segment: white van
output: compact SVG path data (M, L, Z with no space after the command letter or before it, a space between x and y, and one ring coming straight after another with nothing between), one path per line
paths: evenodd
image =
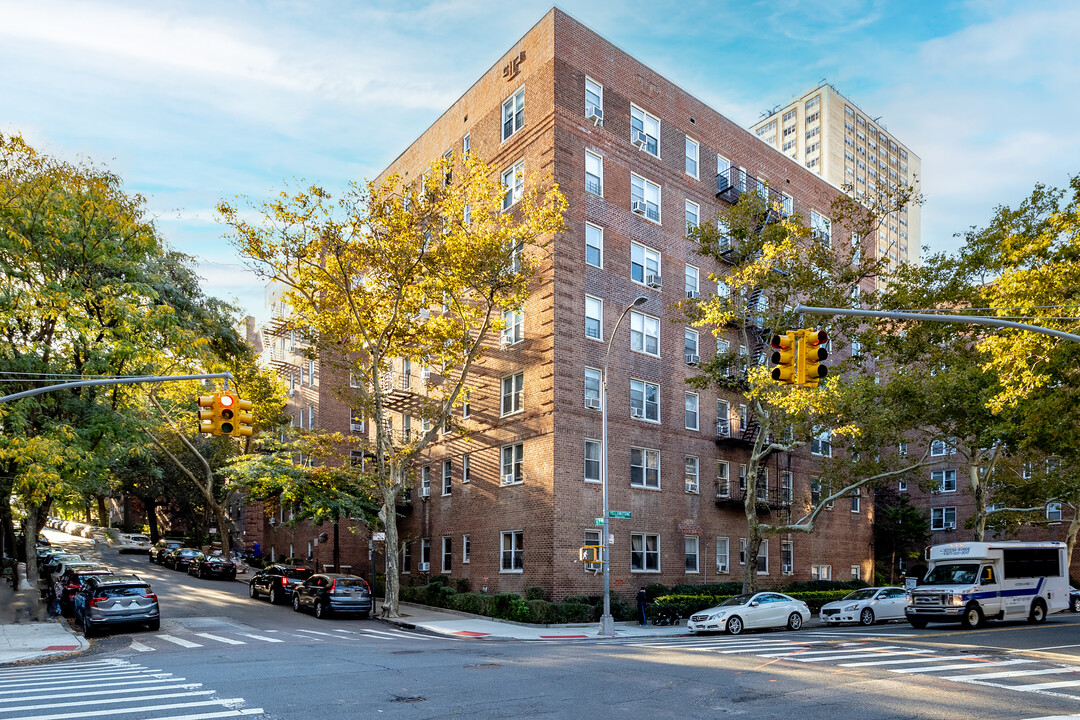
M930 547L926 553L929 569L924 579L910 591L910 599L905 611L909 623L916 628L923 628L930 622L959 622L968 629L983 625L986 619L1010 620L1023 619L1036 623L1042 623L1048 614L1066 611L1069 607L1068 565L1065 542L960 542Z

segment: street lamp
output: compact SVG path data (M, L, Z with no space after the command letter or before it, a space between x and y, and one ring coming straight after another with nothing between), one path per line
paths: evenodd
M612 342L623 319L630 310L643 304L649 299L645 296L639 296L622 311L611 333L607 346L602 376L601 399L602 421L602 463L601 472L602 478L603 516L602 544L603 550L602 564L603 582L603 613L600 620L599 634L614 637L615 633L610 607L609 501L608 476L608 421L607 400L608 366Z

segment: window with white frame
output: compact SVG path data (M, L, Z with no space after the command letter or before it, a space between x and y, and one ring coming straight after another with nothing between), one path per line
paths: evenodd
M659 356L660 352L659 346L660 334L660 320L655 317L634 311L630 312L630 346L632 350L654 356Z
M308 408L308 429L314 429L315 408L313 404L310 404Z
M631 109L631 142L635 145L655 156L659 157L660 151L660 119L632 104Z
M500 572L507 573L523 573L523 530L513 530L501 532L501 545Z
M631 572L660 572L660 539L659 534L636 532L631 534Z
M450 573L452 568L452 538L449 536L442 536L442 547L441 558L442 562L441 571L443 573Z
M513 166L502 173L501 178L502 185L505 189L502 208L507 210L522 198L524 190L524 163L523 159L516 162Z
M661 256L659 252L638 243L631 243L631 278L635 283L645 284L651 279L655 280L660 278L661 270Z
M447 459L442 462L442 494L445 496L451 495L452 489L452 461Z
M725 537L716 537L716 549L715 558L716 570L718 574L726 574L730 572L729 555L729 538Z
M781 540L781 570L783 575L792 575L794 572L793 557L793 541L787 540Z
M793 473L789 471L782 471L780 474L781 488L781 502L786 505L792 504L793 500Z
M851 504L851 513L861 513L861 488L857 488L852 491L850 496Z
M364 420L362 411L351 409L350 412L350 431L363 431L364 427Z
M952 492L956 491L956 469L944 469L931 472L931 478L935 491L941 493Z
M691 574L699 573L699 538L696 536L684 536L684 546L685 572Z
M313 386L315 378L315 360L308 360L308 380L309 386Z
M504 326L501 335L501 342L505 345L510 345L518 343L523 340L523 312L516 310L507 310L503 312L503 320Z
M821 241L828 248L831 244L831 221L824 215L811 209L811 221L810 225L813 237Z
M290 371L289 392L290 397L295 394L296 384L296 376L295 371ZM350 372L350 386L353 387L358 387L352 384L353 380L352 374Z
M943 440L939 439L931 442L930 453L931 457L940 457L950 454L948 444Z
M931 508L931 530L956 529L956 507Z
M601 156L589 151L585 151L585 188L587 192L603 197L603 160Z
M587 295L585 297L585 337L597 340L602 340L603 310L603 299Z
M1046 519L1053 521L1062 521L1062 502L1051 502L1046 505Z
M523 443L504 445L501 449L501 483L504 485L523 483Z
M596 82L590 78L586 77L585 82L585 114L587 118L596 115L602 120L603 114L603 88L601 84Z
M686 146L685 173L696 179L699 177L698 167L699 163L699 143L689 137L686 137Z
M641 215L654 222L661 223L661 189L659 185L635 174L631 174L631 209L636 214Z
M720 437L731 437L731 418L730 403L726 400L717 400L717 435Z
M685 395L685 410L684 414L685 428L690 430L699 431L699 397L697 393L686 392Z
M685 290L687 298L698 298L700 291L700 270L695 266L687 264L685 268L684 280Z
M660 401L658 384L645 381L632 379L630 383L630 399L631 417L657 423L660 421L659 408Z
M739 432L744 431L748 426L748 406L741 402L738 406Z
M349 386L352 388L357 388L361 387L361 382L354 373L350 371L349 376Z
M698 456L684 456L684 469L685 491L692 494L699 494L699 483L700 461Z
M794 201L792 196L782 192L781 197L781 209L782 213L785 217L789 217L794 214Z
M832 580L832 572L831 565L811 565L811 579L816 580Z
M401 543L402 547L402 561L401 566L402 568L401 573L411 573L411 559L412 561L411 545L411 541L404 541Z
M698 362L700 358L699 353L699 334L696 330L684 329L684 351L685 359L687 364L693 364Z
M825 430L816 433L811 441L811 454L826 457L831 457L831 430Z
M425 564L430 564L431 546L430 538L425 538L421 540L420 555L420 563Z
M850 565L851 578L854 580L861 580L861 565Z
M468 389L462 391L462 410L461 414L463 419L468 419L471 415L471 393Z
M745 493L747 489L747 464L739 464L739 470L738 485L741 492Z
M598 483L602 481L601 472L601 442L598 440L586 439L584 442L584 478L585 482L594 482Z
M584 394L586 407L590 407L597 410L601 410L601 399L602 371L595 369L586 367L584 370L585 388Z
M504 416L522 411L523 409L523 373L518 373L502 379L501 410L501 415Z
M469 564L471 559L471 538L470 534L464 534L462 537L462 564Z
M463 136L462 143L462 150L463 154L468 154L471 149L471 133L467 133Z
M586 252L585 255L586 264L599 268L603 268L603 249L604 243L603 228L586 222L585 229Z
M505 141L523 127L524 99L524 89L523 87L502 103L502 140Z
M908 488L907 487L907 480L899 480L897 488L899 492L906 492Z
M659 489L660 485L660 451L655 449L631 447L630 478L630 483L632 487Z
M756 573L760 575L767 575L769 572L768 540L762 540L757 555Z
M471 453L464 453L462 459L462 484L469 483L471 480Z
M699 225L700 208L697 203L687 200L685 203L685 211L686 229L688 234Z
M302 365L300 368L299 380L299 384L302 386L304 385L305 371L305 369Z
M729 463L726 461L717 461L716 466L716 477L717 497L722 498L726 498L730 497L730 476Z

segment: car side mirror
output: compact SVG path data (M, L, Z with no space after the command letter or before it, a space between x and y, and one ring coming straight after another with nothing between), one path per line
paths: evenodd
M749 603L749 607L756 607L760 605L760 601L755 600Z

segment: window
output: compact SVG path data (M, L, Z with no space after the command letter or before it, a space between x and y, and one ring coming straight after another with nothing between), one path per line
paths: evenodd
M469 390L464 390L462 393L462 418L467 420L471 415L471 395Z
M308 408L308 430L314 429L314 422L315 412L314 405L310 404Z
M756 134L761 137L770 132L774 132L776 128L776 120L772 120L772 121L756 130Z
M300 368L299 384L302 386L304 385L305 371L305 369L302 365Z
M655 282L660 280L661 266L661 258L660 253L637 243L631 243L631 278L635 283L648 284L650 279Z
M945 469L947 470L931 471L931 479L937 492L956 492L956 469Z
M811 565L811 579L816 580L831 580L832 578L831 565Z
M729 464L725 461L718 461L716 467L717 498L726 498L730 497L730 487Z
M685 395L685 428L696 431L699 430L699 397L697 393L686 392Z
M603 161L601 156L588 151L585 152L585 188L587 192L603 197Z
M465 533L462 537L462 560L463 564L469 564L471 557L471 536Z
M816 434L811 441L811 454L827 457L831 457L831 430L825 430Z
M660 119L637 107L631 104L631 142L653 155L659 157L660 151L659 141L660 135Z
M805 119L805 125L808 126L820 119L820 112L814 112L807 115Z
M503 446L501 450L501 476L503 485L517 484L523 482L523 443L519 443Z
M630 346L632 350L659 357L660 322L658 318L634 311L630 312Z
M502 173L501 180L503 187L506 188L502 206L504 210L509 208L515 204L523 196L524 184L524 160L520 160L510 168Z
M805 133L805 135L808 140L816 136L820 133L820 127L816 126Z
M792 196L782 192L781 197L782 198L781 207L784 217L789 217L794 214L794 201Z
M696 330L684 329L684 349L685 359L688 364L696 363L699 356L699 334Z
M585 337L597 340L602 340L603 309L603 300L598 298L586 295L585 300Z
M523 407L523 372L502 379L502 392L501 415L504 416L522 411Z
M314 386L315 364L315 360L308 360L308 380L309 386Z
M519 343L523 340L523 312L516 310L507 310L503 312L503 319L504 327L501 334L501 344L506 345L511 345Z
M756 570L757 574L762 575L768 574L768 541L763 539L759 547L756 562ZM740 538L740 564L745 564L747 547L748 543L747 538Z
M684 470L685 492L695 494L699 494L699 458L696 456L684 456Z
M350 370L349 377L349 386L352 388L357 388L361 387L361 383Z
M793 564L793 541L786 540L781 542L781 570L783 575L791 575L794 573Z
M659 385L641 380L630 380L630 395L631 417L659 423Z
M586 407L590 407L597 410L601 410L601 398L600 398L602 379L602 371L595 369L586 367L584 372L585 382L585 401Z
M661 189L659 185L635 174L631 174L631 208L634 213L645 216L650 220L657 223L661 222L660 208L661 198Z
M289 394L290 397L295 394L296 384L296 378L295 371L290 371ZM352 384L353 380L352 374L350 372L350 387L358 387Z
M471 149L471 137L470 133L466 133L463 137L462 142L462 148L463 154L468 154Z
M660 555L659 551L660 539L658 534L646 533L631 533L631 572L660 572Z
M464 453L462 459L462 484L471 482L471 453Z
M599 268L603 268L603 229L592 224L586 223L585 230L586 252L585 259L587 264Z
M819 478L812 478L810 485L810 492L811 504L816 507L820 503L821 497L821 483Z
M452 539L449 535L442 537L442 562L441 573L450 573L452 565Z
M697 203L687 200L685 203L685 216L687 233L690 233L693 229L698 227L699 223L699 207Z
M420 563L430 563L430 556L431 550L429 537L421 540L421 546Z
M584 478L585 482L601 482L601 442L597 440L586 439L584 447Z
M631 454L630 483L632 487L659 489L660 485L660 450L632 447Z
M586 117L592 117L594 113L600 117L602 122L603 102L603 86L587 77L585 78L585 113Z
M783 471L780 473L781 485L781 502L786 505L792 504L793 500L793 473L787 471Z
M730 437L731 433L730 402L724 400L717 400L717 435L721 437Z
M442 493L445 497L451 495L452 489L452 461L448 459L442 462Z
M695 574L699 572L699 538L695 536L684 536L684 546L685 568L686 573L693 573Z
M524 93L524 88L521 88L513 95L505 101L502 106L502 140L505 141L523 127Z
M831 223L829 219L816 211L811 210L811 228L813 237L821 241L828 248L831 244Z
M931 508L931 530L956 529L956 511L955 507L945 507L943 508Z
M1058 521L1062 520L1062 502L1051 502L1046 505L1046 519L1053 521Z
M729 539L726 537L717 537L716 542L716 552L715 556L716 568L717 573L726 574L730 572L729 559Z
M861 580L861 566L857 565L851 565L850 568L851 576L853 580Z
M411 541L404 541L402 544L402 573L411 573L411 562L412 558L411 549Z
M948 448L946 442L943 440L933 440L931 444L930 453L932 457L938 457L948 455Z
M861 488L857 488L851 492L851 513L859 513L861 510Z
M700 273L698 268L692 265L686 265L685 270L685 289L687 298L695 298L699 297L700 289Z
M518 573L523 572L523 531L519 530L503 531L501 535L501 560L500 571L506 573Z
M692 177L698 178L699 144L688 136L686 139L686 149L685 172Z
M364 419L361 411L350 409L350 431L363 431L364 427L363 426Z

